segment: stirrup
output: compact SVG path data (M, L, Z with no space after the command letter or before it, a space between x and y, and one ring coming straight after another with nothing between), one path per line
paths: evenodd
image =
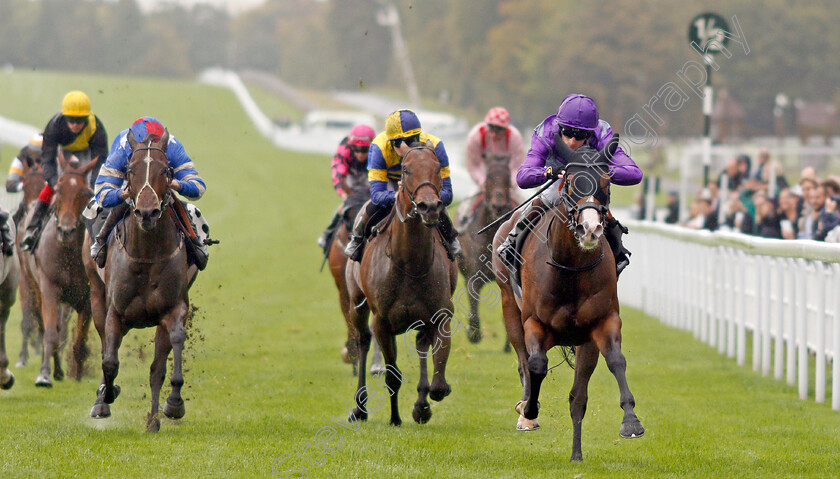
M91 246L91 256L99 268L104 268L106 261L107 256L106 252L107 248L107 243L101 243L96 239Z

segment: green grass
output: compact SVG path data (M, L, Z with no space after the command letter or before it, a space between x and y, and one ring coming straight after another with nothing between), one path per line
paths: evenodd
M277 95L261 87L248 83L247 88L249 92L262 111L270 118L275 120L282 119L286 119L292 122L299 122L304 116L305 112L295 108L288 103L284 101Z
M74 88L105 92L92 99L112 137L139 115L150 114L161 119L184 143L209 187L199 204L222 243L213 248L210 264L194 286L191 299L201 310L188 340L185 379L186 417L180 421L164 420L159 435L144 434L144 419L149 407L148 370L152 355L151 330L132 331L121 348L119 383L123 389L107 421L88 418L98 381L98 362L90 360L91 373L80 382L65 380L49 390L34 388L38 358L22 369L13 369L18 381L11 391L0 391L0 452L0 477L270 477L276 461L278 476L297 465L314 477L835 477L839 475L840 413L826 405L797 399L796 389L739 366L693 338L690 333L673 330L638 312L625 309L623 334L629 384L637 400L637 412L648 432L642 439L625 440L617 437L621 417L616 383L602 361L593 377L584 427L582 464L569 464L571 429L567 400L573 373L564 366L552 370L543 387L540 431L516 433L514 405L521 393L513 355L501 354L503 331L498 308L483 307L485 339L480 345L469 345L462 330L455 333L447 374L454 392L441 403L433 403L431 423L420 426L410 420L418 373L416 360L398 337L399 364L408 380L399 393L403 427L389 428L387 404L354 431L333 423L346 417L345 405L355 391L355 379L338 357L346 331L338 310L336 293L329 273L319 273L320 258L314 242L335 206L325 156L294 154L276 150L257 134L228 91L207 86L150 79L18 72L0 76L0 90L15 92L0 104L1 115L38 124L54 113L65 91ZM19 308L14 308L7 329L7 348L14 364L19 348ZM330 455L314 450L317 433L334 450ZM316 468L297 455L307 444ZM548 353L552 365L558 362L558 351Z

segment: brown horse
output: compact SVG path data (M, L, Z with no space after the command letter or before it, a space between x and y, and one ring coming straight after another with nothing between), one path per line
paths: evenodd
M19 295L21 302L22 317L21 322L22 343L17 367L22 367L28 364L28 348L30 341L37 354L38 345L43 344L43 323L40 319L40 308L34 290L38 286L29 280L30 276L23 274L23 280L19 282ZM45 183L45 178L40 163L25 161L23 165L22 190L23 198L15 215L16 238L15 249L21 271L25 271L24 256L20 246L25 229L23 223L30 204L37 199ZM66 318L69 313L69 309L65 305L61 308L66 314L59 313L59 330L65 330Z
M342 355L344 361L353 364L353 374L357 375L358 355L358 334L349 310L351 306L347 290L347 284L345 276L345 271L348 258L344 253L344 249L349 239L349 234L352 229L352 223L361 206L370 198L368 187L366 185L355 190L350 194L345 202L341 212L341 222L331 240L328 255L329 267L338 291L340 307L345 320L348 332L347 339Z
M492 227L480 235L477 234L479 230L516 206L512 198L510 180L509 157L490 156L487 160L487 173L476 211L471 220L459 230L463 253L458 259L458 266L465 279L469 298L471 313L466 331L469 342L478 343L482 338L478 308L481 291L484 285L495 279L490 263L491 252L490 247L494 235L499 226ZM506 340L506 351L510 347Z
M609 199L609 180L607 159L614 151L618 138L609 144L609 153L584 147L574 152L559 141L560 154L568 160L561 192L562 207L550 209L523 245L521 274L522 296L517 298L511 285L511 274L501 258L494 252L493 261L498 283L501 287L503 310L508 336L518 356L520 377L523 387L523 397L515 409L521 414L516 429L529 430L537 428L538 402L541 383L547 373L547 351L554 346L575 347L575 374L569 401L574 431L571 461L582 461L581 428L588 398L588 382L597 364L599 351L604 357L608 367L617 380L620 392L620 404L624 412L620 433L621 438L639 437L645 432L634 411L635 401L628 387L625 375L626 362L621 350L621 326L614 259L603 233ZM494 239L494 249L500 245L517 219L513 217L500 228ZM540 233L547 231L547 241Z
M149 136L140 144L129 131L127 138L132 150L126 173L128 199L132 214L118 225L109 239L107 262L102 270L98 270L90 257L89 248L85 248L85 269L91 282L94 322L103 342L102 366L104 383L98 388L96 401L90 413L93 418L110 417L110 407L120 391L114 382L119 370L118 351L123 337L132 328L156 327L154 358L150 370L151 410L147 417L147 431L156 432L161 428L158 413L160 392L166 373L166 363L170 351L174 350L173 372L171 380L172 390L163 407L163 415L173 419L181 419L186 412L180 390L184 383L182 371L182 356L186 335L185 321L189 311L189 289L197 273L196 267L189 265L183 236L171 214L173 198L170 188L173 172L165 153L170 136L166 129L158 142ZM89 246L90 238L88 234L85 244Z
M451 298L457 283L457 267L447 256L437 226L444 207L439 195L441 185L440 164L432 149L416 141L402 158L402 179L396 195L394 208L378 235L372 238L366 248L361 263L349 262L347 269L348 294L353 306L350 310L359 334L360 359L358 387L355 396L356 405L349 420L367 419L367 388L365 382L365 363L371 340L367 319L369 311L373 313L372 329L381 348L386 365L385 382L390 394L391 415L390 424L397 426L401 424L398 408L398 392L403 378L396 365L396 335L417 329L416 351L420 359L420 378L417 388L419 394L411 415L417 423L427 423L432 414L427 397L439 402L451 392L445 378L445 369L450 347L450 321L453 309ZM434 376L430 385L427 376L426 360L431 346L434 365Z
M11 306L15 303L16 297L15 293L20 279L20 272L18 260L16 255L10 256L0 254L0 389L10 389L14 383L14 376L8 368L8 359L5 348L5 327L10 311ZM10 222L10 227L14 229L14 224Z
M86 179L87 173L97 165L96 158L80 167L76 162L67 162L60 150L58 159L62 171L56 184L52 213L47 221L34 252L25 252L21 255L24 274L33 286L33 292L43 326L44 333L41 371L35 382L36 386L52 387L50 359L54 361L53 377L57 380L63 379L64 373L61 367L59 340L64 334L60 319L60 305L65 302L78 312L78 326L74 340L72 374L77 379L81 379L84 363L89 352L86 345L86 338L91 315L88 283L81 260L81 251L84 234L81 219L81 213L93 194ZM29 308L31 300L24 295L23 308Z

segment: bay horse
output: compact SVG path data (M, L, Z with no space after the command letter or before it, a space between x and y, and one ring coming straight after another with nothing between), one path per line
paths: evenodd
M22 279L19 283L19 295L21 303L21 328L22 344L17 367L25 367L28 363L28 350L30 342L37 354L38 346L43 344L43 323L40 318L40 309L34 290L37 286L25 272L25 256L20 247L25 230L24 220L32 202L36 201L45 183L45 178L41 165L27 156L23 163L22 188L23 198L14 216L16 232L15 250L22 275ZM68 308L63 305L59 314L59 330L65 330L66 320L70 312Z
M103 382L97 391L97 398L89 414L96 419L110 417L110 405L120 392L114 382L119 370L118 352L123 337L130 329L156 327L154 358L150 369L151 409L147 417L147 432L159 432L160 422L158 413L160 392L166 373L166 364L170 351L174 351L173 371L171 379L172 390L161 411L167 418L180 419L186 414L181 392L183 384L182 357L186 335L186 321L189 310L189 289L197 274L197 267L189 264L184 238L171 213L174 198L170 186L174 174L165 153L169 140L168 129L159 138L148 136L139 143L130 130L127 136L132 152L125 175L126 186L131 214L117 225L109 239L105 267L99 271L89 254L90 234L85 238L85 269L91 284L91 301L94 314L94 323L102 339L102 360Z
M17 255L7 256L0 253L0 389L8 390L14 385L14 376L8 368L9 361L6 353L5 344L5 328L9 315L11 307L15 302L16 298L16 290L20 281L20 268ZM14 224L10 220L10 228L12 228L14 238Z
M494 234L499 226L492 227L479 236L478 231L510 210L516 207L512 197L509 164L510 156L491 156L487 158L486 177L476 210L469 222L459 230L463 252L458 258L458 266L465 279L468 292L471 313L466 331L469 342L478 343L482 338L478 308L481 290L485 285L495 279L490 260L490 247ZM506 340L506 352L510 347Z
M588 398L588 383L598 361L600 351L619 386L621 407L624 413L619 435L625 438L641 437L645 432L634 411L635 401L626 382L626 360L621 351L621 323L616 287L617 280L613 255L603 234L609 202L608 158L613 157L618 135L600 152L585 146L574 152L560 140L557 146L562 157L568 160L560 192L562 207L549 209L526 239L523 248L521 274L522 296L516 297L511 283L512 275L496 251L518 218L509 219L499 230L494 239L493 263L498 283L501 287L503 312L508 335L518 357L520 378L523 386L523 396L515 408L520 414L516 429L531 430L538 428L539 396L541 384L547 373L547 351L554 346L575 347L574 381L569 397L573 431L572 461L582 461L581 429ZM536 233L547 230L547 240Z
M417 388L418 394L412 413L415 423L426 423L433 415L426 396L439 402L450 393L451 389L445 378L445 369L450 350L450 321L453 309L451 298L456 286L458 272L455 263L449 260L437 227L444 206L440 198L441 180L440 175L441 167L433 149L416 141L403 156L401 181L395 196L395 204L391 213L377 228L379 233L370 239L361 262L349 262L346 276L352 316L359 335L359 363L358 388L354 396L356 406L350 414L350 421L366 420L368 415L365 364L371 341L371 331L368 327L368 314L373 313L371 325L382 352L386 366L385 381L390 397L391 415L390 424L398 427L402 423L398 409L398 392L403 380L396 363L397 352L395 335L417 330L415 351L420 359L420 377ZM431 346L434 366L434 375L430 384L427 375L426 361Z
M59 340L67 331L63 327L61 303L66 303L78 313L78 323L74 340L71 376L80 380L84 369L84 363L89 352L85 342L91 318L90 301L90 290L81 260L81 250L84 237L81 214L93 193L88 184L87 175L97 164L97 157L80 167L77 161L67 162L60 149L58 159L61 170L56 186L51 212L35 250L21 254L22 270L30 283L43 329L43 357L40 373L35 382L36 386L52 387L50 360L54 362L53 378L61 381L64 377L60 356L61 351ZM31 299L24 295L22 309L32 306Z
M339 294L339 303L347 328L347 339L342 354L342 359L353 366L353 374L357 375L358 355L358 334L349 309L351 305L347 290L347 284L345 276L346 265L350 259L344 254L344 249L349 239L349 235L352 230L352 222L362 206L370 197L368 185L361 185L353 190L348 196L344 203L341 213L341 221L330 242L327 259L332 276Z

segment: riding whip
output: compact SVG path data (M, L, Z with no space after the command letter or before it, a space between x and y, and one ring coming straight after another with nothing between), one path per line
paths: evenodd
M532 196L516 207L495 220L484 227L475 234L481 234L500 222L505 220L520 208L538 196L544 191L553 185L560 178L555 178L543 186Z

